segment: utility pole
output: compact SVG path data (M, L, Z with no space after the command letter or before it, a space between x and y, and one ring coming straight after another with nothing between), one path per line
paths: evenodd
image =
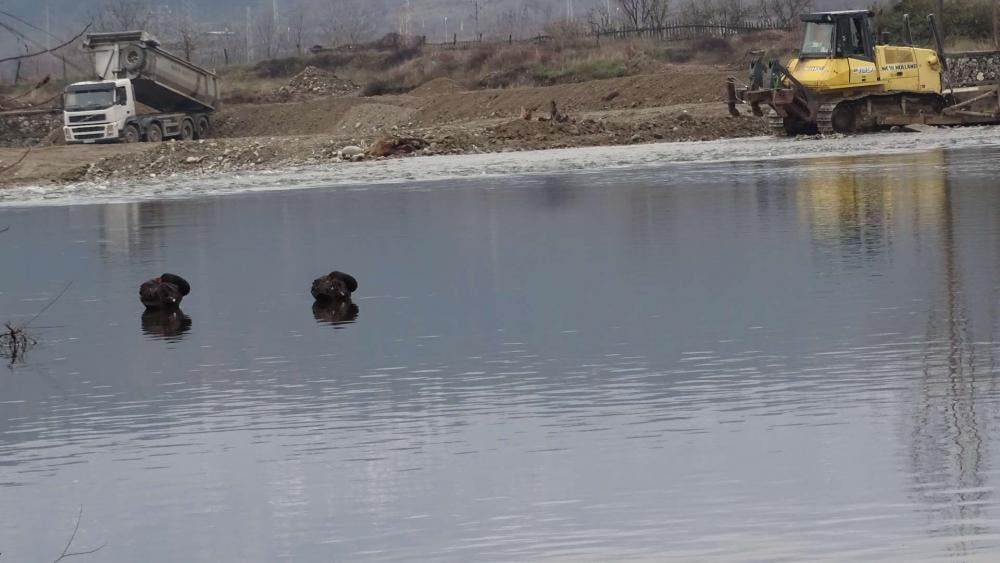
M1000 0L994 0L993 19L993 29L994 49L1000 49L1000 30L998 30L998 26L1000 26Z
M279 45L279 36L280 34L279 21L278 0L272 0L273 34L273 38L268 39L273 42L272 56L277 56L277 52Z
M475 34L478 38L479 30L479 4L478 0L474 0L474 14L475 30Z
M444 16L444 42L447 43L448 41L448 30L447 26L448 20L448 16Z
M946 32L945 23L944 0L937 0L937 24L942 44L943 45L945 41Z
M46 44L46 49L51 49L51 34L50 19L49 0L45 0L45 22Z
M253 60L252 45L252 29L251 10L250 6L246 6L246 13L246 61L249 65Z

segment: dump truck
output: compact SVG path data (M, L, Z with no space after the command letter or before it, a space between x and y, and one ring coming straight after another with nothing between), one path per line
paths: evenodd
M767 118L772 132L779 136L803 134L848 134L917 124L940 125L975 125L1000 123L1000 84L990 83L961 87L948 83L948 64L933 15L927 18L936 49L921 48L913 45L909 16L904 16L904 45L877 45L871 29L872 10L855 10L806 14L800 17L805 25L803 46L786 65L762 57L752 62L749 83L741 88L732 76L727 82L727 96L730 114L740 116L737 104L749 104L754 115Z
M155 37L143 31L88 34L83 44L93 61L96 80L71 84L64 89L64 135L67 143L126 142L157 142L171 138L186 140L205 138L211 133L211 114L217 108L219 99L218 80L214 73L161 49Z

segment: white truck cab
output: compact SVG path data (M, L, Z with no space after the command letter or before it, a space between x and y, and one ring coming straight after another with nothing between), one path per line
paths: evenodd
M69 85L65 90L64 105L64 129L65 139L68 143L79 142L88 143L123 140L127 142L138 142L140 138L123 139L126 133L138 134L138 128L126 129L136 115L135 100L131 81L126 79L108 81L81 82Z

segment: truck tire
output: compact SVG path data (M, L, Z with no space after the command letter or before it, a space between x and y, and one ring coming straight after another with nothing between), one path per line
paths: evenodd
M207 115L200 115L196 117L195 128L195 139L203 139L208 137L211 132L211 123Z
M159 123L154 122L148 125L146 132L146 140L150 142L161 142L163 139L163 131Z
M127 124L123 132L122 138L125 143L136 143L140 141L141 137L139 129L135 124Z
M182 122L180 130L180 139L184 141L189 141L194 139L195 134L194 125L191 119L185 118Z
M137 45L130 45L122 51L120 55L122 61L122 67L126 70L132 72L138 71L144 67L146 60L146 51Z

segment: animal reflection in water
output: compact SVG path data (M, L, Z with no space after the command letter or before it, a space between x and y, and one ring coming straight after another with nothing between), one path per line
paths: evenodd
M175 274L165 273L160 276L147 281L141 284L139 292L141 302L149 309L169 310L178 308L184 296L190 293L190 286L186 280Z
M354 277L340 271L335 271L314 280L311 287L311 294L315 300L312 307L313 315L317 321L334 325L352 322L358 317L359 308L351 300L352 293L358 289L358 283Z
M143 333L157 338L173 338L178 337L189 331L192 325L192 319L178 308L166 309L152 309L146 308L141 317L141 324Z
M322 303L317 301L312 304L312 310L314 318L319 322L335 325L353 322L358 317L359 307L350 301L337 303Z

